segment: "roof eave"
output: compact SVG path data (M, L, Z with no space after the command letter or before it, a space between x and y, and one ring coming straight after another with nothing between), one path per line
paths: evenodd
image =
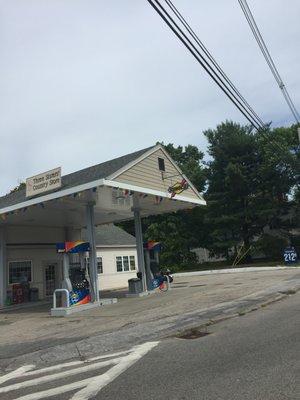
M79 192L97 187L103 186L104 182L104 179L95 180L84 184L79 185L69 188L46 194L41 196L26 200L22 202L0 209L0 214L9 213L9 212L24 208L45 202L60 198L66 196L74 194Z

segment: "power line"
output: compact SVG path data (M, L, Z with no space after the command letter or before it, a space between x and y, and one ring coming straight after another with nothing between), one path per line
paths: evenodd
M186 35L158 0L147 0L148 2L154 9L178 38L184 45L209 75L239 110L256 130L260 131L261 135L272 145L276 152L279 150L285 152L285 149L276 142L274 142L268 137L264 131L266 126L249 105L224 72L220 67L212 56L189 25L170 0L165 0L168 5L187 31ZM198 45L208 59L208 61L197 47ZM194 39L196 43L192 43ZM188 37L189 34L192 37Z
M175 6L170 0L164 0L172 10L188 31L203 51L208 58L213 64L232 89L239 97L241 100L255 116L261 125L265 125L264 123L245 99L225 73L206 47L191 27L183 16Z
M297 123L300 123L300 116L287 90L272 58L264 40L256 23L253 15L246 0L238 0L241 8L244 14L253 34L264 57L283 95Z
M178 38L190 52L198 62L215 82L240 111L251 124L258 130L265 127L264 126L249 109L243 102L239 96L235 93L232 90L224 80L213 67L209 61L207 61L203 55L196 46L192 41L193 38L190 39L183 31L166 10L160 3L158 0L147 0L150 4L165 22Z
M246 100L238 90L222 69L215 59L200 39L180 12L172 2L171 0L164 0L167 4L184 26L203 51L208 58L213 64L217 69L218 71L226 81L233 90L239 97L242 101L255 116L262 126L265 126L264 122L261 119L256 113ZM277 147L281 150L285 150L276 142ZM300 127L298 130L299 141L300 143ZM265 134L262 135L267 138Z

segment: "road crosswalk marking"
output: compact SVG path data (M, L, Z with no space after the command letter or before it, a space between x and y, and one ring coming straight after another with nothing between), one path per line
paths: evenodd
M0 389L0 394L15 390L23 389L32 386L37 386L49 382L75 375L86 372L99 369L119 362L121 358L116 358L111 360L97 363L89 364L78 368L60 372L55 374L50 375L46 375L31 380L27 380L22 382L1 388Z
M1 377L0 378L0 385L9 380L11 380L18 377L26 375L27 371L34 369L35 366L33 365L27 365L22 367L21 367Z
M1 377L0 378L0 393L7 393L20 390L27 388L35 388L48 383L59 381L60 379L71 378L83 373L96 371L103 368L112 366L103 373L91 377L33 393L27 394L20 397L16 397L15 400L38 400L59 395L80 389L77 393L73 394L70 400L86 400L91 399L104 387L115 379L155 347L160 342L149 342L136 346L127 351L106 355L91 358L85 361L75 361L35 370L33 365L24 366ZM4 386L1 384L17 379L24 379L24 380Z

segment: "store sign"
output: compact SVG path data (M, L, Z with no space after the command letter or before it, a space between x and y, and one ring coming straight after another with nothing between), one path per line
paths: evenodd
M59 167L54 169L40 174L26 179L26 197L30 197L46 192L57 189L61 187L61 167Z
M75 242L62 242L56 243L56 249L58 253L81 253L85 252L90 251L90 247L89 242L77 241L73 241Z

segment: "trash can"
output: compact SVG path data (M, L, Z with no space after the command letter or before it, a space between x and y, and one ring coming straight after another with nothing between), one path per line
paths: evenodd
M30 301L38 301L39 299L38 294L38 290L39 292L38 288L31 288L29 292L29 297Z
M129 293L132 294L137 294L142 292L143 290L142 280L138 278L131 278L133 279L129 279L128 282Z

